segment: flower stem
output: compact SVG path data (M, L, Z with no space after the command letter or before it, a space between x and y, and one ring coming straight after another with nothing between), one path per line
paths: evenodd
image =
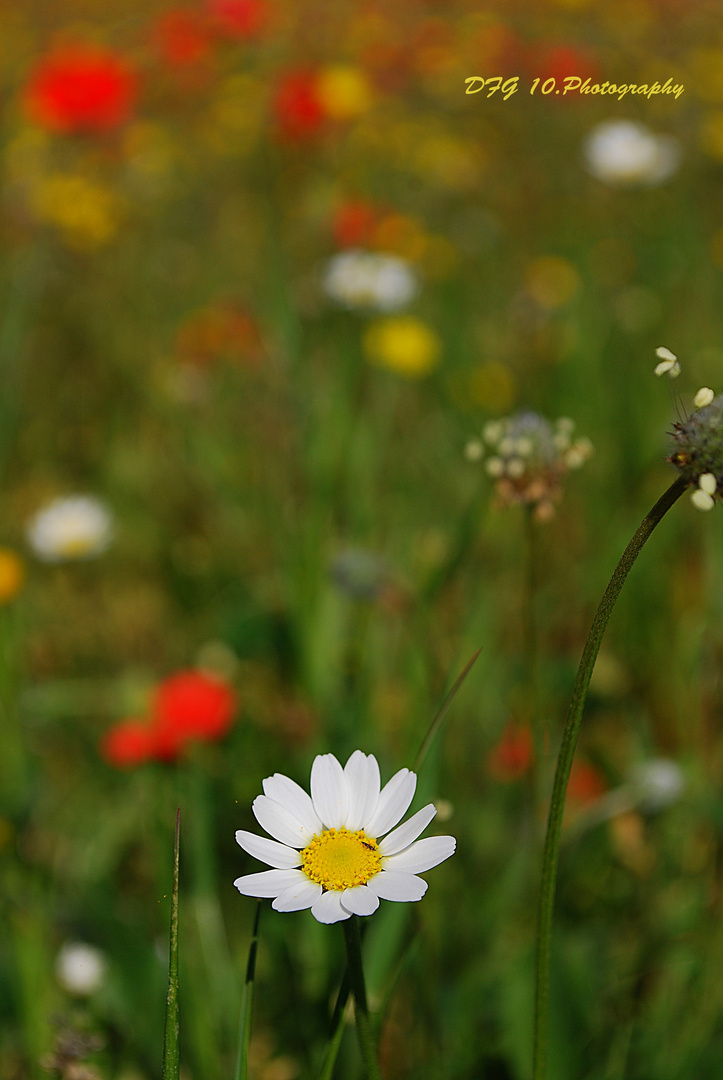
M376 1054L376 1049L368 1011L362 963L360 929L358 916L353 915L343 923L347 954L349 979L354 999L354 1008L358 1042L367 1080L381 1080Z
M336 1060L344 1031L346 1008L350 989L348 969L344 975L337 999L331 1023L331 1035L319 1076L319 1080L331 1080Z
M550 803L543 858L538 913L533 1063L533 1080L544 1080L546 1064L551 938L553 913L561 831L567 786L591 675L608 620L629 572L646 541L665 514L690 484L680 476L656 503L632 537L615 569L595 615L580 661L567 714L557 764Z
M180 1067L179 1060L179 1014L178 999L179 979L178 956L178 916L179 870L180 806L177 811L175 833L173 884L171 903L171 914L168 987L167 991L164 1036L162 1071L162 1080L178 1080Z
M547 733L546 725L542 719L539 697L540 691L539 666L539 644L536 611L538 596L538 547L537 524L534 515L534 507L527 505L525 511L526 565L523 606L523 651L528 698L527 705L533 746L532 763L530 778L534 831L535 839L541 838L543 814L543 796L546 774Z
M251 1036L253 997L254 993L256 960L259 936L259 925L261 904L259 900L256 911L248 956L246 974L242 998L239 1047L235 1075L235 1080L247 1080L248 1054Z

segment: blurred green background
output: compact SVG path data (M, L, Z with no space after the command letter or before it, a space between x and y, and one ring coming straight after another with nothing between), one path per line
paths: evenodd
M235 828L257 829L249 807L264 777L279 770L306 786L314 754L362 749L378 756L384 779L409 764L443 696L476 647L482 650L420 775L418 800L440 805L437 830L458 837L457 855L433 874L421 905L384 905L367 927L368 982L380 1018L382 1071L387 1080L525 1080L530 1074L532 956L542 814L532 794L527 736L534 716L548 724L552 758L580 652L597 600L630 534L673 477L665 432L703 384L720 390L723 353L723 25L718 4L677 0L548 0L544 2L203 0L176 8L150 0L37 0L0 9L2 176L0 192L0 601L0 1077L149 1080L160 1075L175 808L181 802L181 1031L186 1078L231 1076L246 952L256 903L233 889L233 878L260 868L234 844ZM723 591L720 510L703 516L684 498L661 526L632 574L606 636L584 723L560 876L551 998L552 1080L713 1080L723 1065L721 626ZM344 959L341 933L303 913L280 915L264 906L251 1069L258 1080L317 1076ZM464 453L488 421L526 409L574 420L596 455L568 477L552 520L536 522L523 506L499 506L484 465ZM161 680L193 668L225 682L235 694L235 721L223 738L196 739L164 760L136 744L122 763L103 740L133 717L147 724ZM39 549L27 528L56 498L92 495L113 519L109 544ZM642 763L675 761L683 788L662 807L635 803L601 821L594 814ZM684 85L681 96L541 94L575 74L594 83ZM73 943L92 945L99 968L92 986L72 985L58 958ZM651 373L661 344L681 357L680 405ZM465 94L465 78L519 76L516 94ZM354 1080L361 1072L350 1028L334 1075Z

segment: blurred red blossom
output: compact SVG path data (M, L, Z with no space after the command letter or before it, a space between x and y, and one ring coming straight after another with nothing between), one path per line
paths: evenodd
M353 247L367 247L378 218L378 211L372 204L361 201L348 201L338 205L334 212L331 227L332 235L337 245L342 248Z
M291 141L301 140L315 135L325 120L325 112L318 91L316 74L310 70L298 69L284 73L277 84L273 100L273 109L282 137Z
M169 762L177 759L192 741L215 741L222 738L230 728L236 708L236 697L230 686L219 677L194 670L185 670L177 673L161 682L155 691L148 722L132 719L121 721L106 733L100 744L101 755L111 764L119 768L133 767L152 760Z
M197 64L207 58L211 50L211 36L207 19L194 9L168 9L158 17L153 28L153 38L161 59L170 65L181 66Z
M538 50L533 50L529 58L530 70L533 77L539 77L542 85L550 78L556 79L557 89L561 92L559 96L562 101L580 96L575 94L563 95L565 78L576 76L584 81L589 77L594 83L598 75L598 66L595 60L584 50L572 45L544 46Z
M608 787L605 777L594 766L583 760L573 762L567 788L567 798L581 806L587 805L595 801L604 794Z
M207 0L207 9L219 31L229 37L244 38L253 38L262 30L268 21L269 13L268 4L263 0Z
M129 719L114 725L104 736L100 745L101 756L111 764L119 768L130 768L144 763L154 757L154 741L152 729L141 720Z
M260 328L243 304L234 300L221 300L190 313L177 332L176 345L180 361L200 367L207 367L222 359L249 368L257 367L265 355Z
M487 758L487 766L490 773L495 779L507 782L516 780L525 774L531 765L532 757L532 737L530 727L511 723L505 729L500 739L490 752Z
M157 689L152 708L152 726L155 737L155 755L164 760L173 760L185 747L186 743L192 740L214 741L223 737L230 728L235 708L235 696L232 690L222 679L197 671L190 670L180 672L166 679Z
M137 97L137 76L125 59L113 52L101 47L77 43L63 46L41 58L30 75L24 94L25 105L32 120L51 131L62 133L107 131L124 124L131 116Z

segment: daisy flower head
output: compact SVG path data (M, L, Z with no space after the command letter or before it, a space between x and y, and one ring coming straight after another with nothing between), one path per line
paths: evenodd
M333 923L347 919L352 915L372 915L382 899L401 902L420 901L427 889L427 882L416 875L437 865L452 855L457 843L451 835L417 839L436 814L436 808L430 803L399 825L412 800L416 786L416 774L403 767L381 788L377 759L358 750L351 755L344 768L333 754L317 755L311 769L310 795L291 779L278 773L262 781L263 792L252 804L253 815L273 840L239 829L235 839L244 850L273 869L240 877L234 883L241 894L273 899L272 908L281 912L309 909L318 922Z
M323 277L323 287L328 296L345 308L356 310L396 311L406 306L416 296L419 286L416 275L406 260L394 255L353 248L334 255L325 266Z
M627 119L600 122L586 137L583 148L583 153L588 171L597 179L610 186L655 186L668 180L677 170L681 156L680 144L674 137L655 133L644 124Z
M36 513L29 523L27 529L27 538L30 546L38 558L46 562L61 562L92 558L106 550L112 540L113 524L110 512L104 504L94 497L79 495L57 499Z

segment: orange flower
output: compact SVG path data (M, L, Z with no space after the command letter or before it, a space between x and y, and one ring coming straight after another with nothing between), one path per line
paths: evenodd
M33 71L25 90L25 104L31 118L41 126L58 133L89 132L102 132L118 127L130 118L137 96L137 77L125 60L109 50L84 44L76 44L65 47L43 57Z
M487 758L487 768L495 779L506 782L517 780L526 773L532 763L532 735L529 727L509 723L498 742L490 752Z
M161 14L156 21L153 30L154 41L162 60L171 65L178 66L194 65L207 58L211 49L211 40L207 21L193 9L169 9Z
M268 21L269 13L268 5L262 0L207 0L207 9L218 27L219 31L229 37L242 38L253 38L261 31Z
M374 205L365 202L352 200L341 204L337 207L334 213L331 226L333 238L338 246L343 248L366 247L376 224L378 215Z
M582 760L573 762L567 788L567 795L569 799L579 805L584 806L596 801L607 789L607 784L603 775L589 763Z

